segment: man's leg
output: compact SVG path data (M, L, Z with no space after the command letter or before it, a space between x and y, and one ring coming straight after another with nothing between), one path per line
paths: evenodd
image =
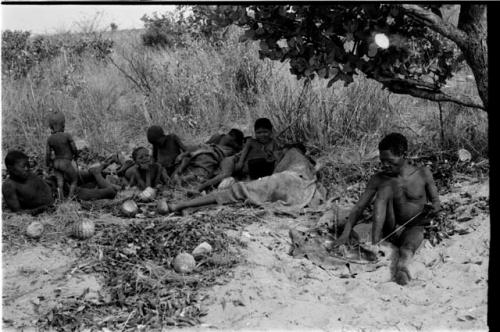
M372 244L376 244L382 239L382 235L386 235L390 233L394 228L395 222L395 216L393 206L393 200L394 194L392 186L388 184L388 185L383 186L377 191L376 198L374 204L373 220L372 233Z
M217 203L217 201L214 195L212 194L208 194L208 195L181 202L174 204L169 204L169 206L170 210L175 211L179 211L186 208L195 207L199 207L203 206Z
M407 284L411 280L411 276L408 267L416 251L421 244L424 238L424 226L412 226L403 231L400 237L399 258L396 267L395 280L398 284L403 285Z

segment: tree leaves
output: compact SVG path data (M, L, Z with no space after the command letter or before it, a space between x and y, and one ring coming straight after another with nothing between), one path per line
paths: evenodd
M457 67L459 54L456 46L441 36L405 16L399 5L385 4L364 4L360 5L342 4L333 4L317 6L271 5L232 6L217 6L213 15L225 24L227 19L233 23L248 28L239 41L259 40L261 57L281 61L290 60L290 71L299 78L317 76L321 78L329 79L328 87L340 79L347 85L351 83L356 70L362 71L369 77L401 78L434 83L437 91L443 85ZM374 42L375 33L386 33L391 43L388 49L380 49Z

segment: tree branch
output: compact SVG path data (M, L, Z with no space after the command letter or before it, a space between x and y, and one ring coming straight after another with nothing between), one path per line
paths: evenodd
M384 87L393 93L410 95L414 97L430 100L438 102L451 102L462 106L480 109L486 111L486 108L481 104L475 102L469 98L465 97L462 99L455 97L449 95L441 91L434 91L426 89L415 87L402 86L397 84L384 84Z
M466 43L467 39L467 34L463 31L451 24L446 22L441 18L435 14L431 11L424 8L419 5L407 4L402 4L401 7L403 8L407 15L417 20L425 25L434 31L450 39L456 43L459 47L463 47Z
M373 78L385 85L401 85L407 87L416 87L414 88L422 87L431 90L435 91L439 91L439 87L435 84L422 81L420 81L412 79L404 79L389 77L380 77L380 76L376 78Z

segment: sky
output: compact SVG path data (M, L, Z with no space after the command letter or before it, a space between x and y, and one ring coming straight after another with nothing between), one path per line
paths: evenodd
M2 30L28 30L35 34L54 33L68 31L66 30L78 31L80 25L84 22L90 22L97 17L98 26L104 29L109 28L110 23L114 22L118 25L118 29L123 29L142 28L143 24L140 18L145 14L151 14L154 12L162 13L174 10L175 5L1 5L1 11L2 21L1 26Z

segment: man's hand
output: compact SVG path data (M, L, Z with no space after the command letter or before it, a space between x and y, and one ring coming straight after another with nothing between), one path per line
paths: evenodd
M342 235L334 241L332 242L331 247L334 248L338 247L342 245L346 244L349 238L349 236Z
M383 257L387 257L389 254L389 249L388 245L383 242L384 243L378 244L361 244L360 242L360 247L375 254L378 257L382 256Z

